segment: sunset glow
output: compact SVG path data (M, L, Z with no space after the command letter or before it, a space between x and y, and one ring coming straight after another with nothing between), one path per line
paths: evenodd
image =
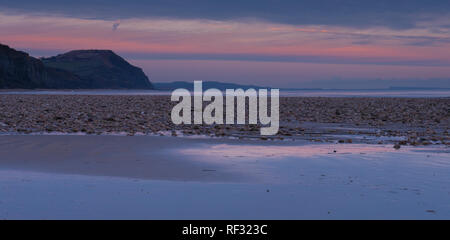
M370 79L415 79L423 82L430 78L447 79L450 75L450 17L428 18L417 22L415 28L396 29L380 26L364 27L340 26L317 24L297 25L272 22L259 19L233 19L225 20L168 18L160 17L131 17L120 19L85 18L54 14L37 14L30 12L13 13L9 11L0 11L0 32L5 33L1 35L0 42L21 50L25 50L38 57L49 56L75 49L110 49L121 54L144 69L148 75L159 77L153 81L193 81L192 77L210 80L271 84L272 78L283 79L278 85L316 86L311 82L329 81L333 79L351 79L360 78L370 82ZM169 64L163 68L176 68L177 72L197 66L201 60L209 70L200 75L190 70L183 76L159 71L155 66ZM223 77L222 73L233 67L238 61L240 76ZM271 62L271 66L267 67L265 62Z

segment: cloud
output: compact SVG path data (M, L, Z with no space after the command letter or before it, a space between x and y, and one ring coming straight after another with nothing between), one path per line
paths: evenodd
M117 21L113 23L112 30L115 31L117 30L120 24L120 21Z
M148 18L157 17L164 18L225 20L238 19L258 19L270 22L297 25L311 24L318 25L349 26L348 27L364 28L376 26L388 27L394 29L408 29L416 27L418 22L442 17L449 18L450 0L440 0L427 1L419 0L361 0L357 1L353 0L324 0L320 1L314 0L286 0L282 1L270 0L236 0L222 1L200 0L154 0L150 1L132 0L125 1L113 0L82 0L74 1L44 0L39 1L31 0L0 0L0 7L31 12L61 14L68 16L111 20L118 17L122 19L133 18Z
M359 28L327 25L294 25L256 21L188 19L154 18L131 18L118 21L118 17L108 20L49 15L27 14L13 14L2 9L0 13L0 32L7 33L1 36L1 42L21 50L25 50L35 56L49 56L75 49L111 49L140 66L157 80L181 80L198 79L227 81L231 79L248 83L269 82L279 79L280 84L288 85L308 80L317 81L338 76L345 78L419 78L427 79L432 78L448 79L450 75L449 35L444 31L443 24L426 24L410 29L395 30L384 27ZM114 34L114 25L120 28L120 34ZM442 31L431 31L430 25Z
M271 62L302 63L332 64L345 65L373 65L396 66L446 67L450 67L450 60L426 59L393 59L384 57L364 57L342 56L334 56L294 55L296 56L288 55L272 55L250 54L188 54L166 53L143 53L123 52L123 55L130 59L149 60L208 60L231 61Z
M138 18L112 21L108 20L87 19L59 16L13 15L0 13L0 32L9 33L2 36L2 42L12 44L17 47L39 49L58 49L63 50L91 48L110 49L116 51L151 55L159 59L212 60L219 60L295 62L390 65L433 66L448 66L450 62L448 51L450 47L450 37L446 34L434 33L422 28L403 30L393 30L386 28L357 29L345 27L314 25L295 26L284 24L267 23L263 21L241 22L232 20L222 21L192 19L188 20L172 19L144 19ZM112 33L120 27L121 34Z

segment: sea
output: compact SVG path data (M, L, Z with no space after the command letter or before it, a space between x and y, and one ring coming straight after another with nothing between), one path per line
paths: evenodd
M394 97L417 98L445 98L450 97L450 89L438 90L398 90L386 89L364 90L351 90L347 89L343 90L330 90L280 90L280 96L285 97ZM160 96L171 95L172 91L146 90L1 90L0 95L5 94L20 94L43 95L162 95Z

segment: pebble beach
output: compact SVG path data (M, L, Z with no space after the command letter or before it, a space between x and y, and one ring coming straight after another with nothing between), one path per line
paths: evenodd
M198 136L216 137L255 138L263 140L287 140L304 139L316 142L326 142L349 143L355 142L386 143L393 143L397 145L409 145L450 144L449 132L450 120L450 98L374 98L358 97L354 98L318 97L280 97L280 128L278 134L273 136L261 136L257 125L174 125L170 119L171 109L177 102L171 102L169 96L68 95L15 95L2 94L0 98L0 134L84 134L103 135L108 134L141 135Z
M171 102L169 96L139 95L90 95L2 94L0 98L0 196L0 219L176 219L180 216L195 219L367 219L449 219L449 180L449 98L337 97L280 97L280 129L276 136L260 136L260 125L174 125L171 120L171 111L176 102ZM37 197L30 198L30 193L37 193ZM188 199L180 204L179 199Z

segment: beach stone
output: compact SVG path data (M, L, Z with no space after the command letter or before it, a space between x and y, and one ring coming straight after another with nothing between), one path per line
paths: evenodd
M35 133L52 132L80 132L94 134L113 132L129 134L138 132L151 133L179 131L186 134L205 135L211 135L220 137L235 136L246 136L259 137L261 125L240 125L236 124L226 125L176 125L172 123L170 116L171 109L176 103L170 101L170 96L138 96L116 95L49 95L1 94L0 99L0 131L7 132ZM352 139L341 139L338 135L363 135L363 141L370 141L365 136L380 137L385 136L405 137L398 144L402 145L429 144L447 144L450 140L449 135L450 117L449 113L450 98L369 98L365 97L357 98L311 97L280 97L280 120L279 133L273 139L293 139L300 138L315 141L328 140L322 135L331 133L337 137L339 143L353 143ZM334 128L335 126L368 128L372 131L360 130L346 130ZM393 140L384 140L379 143L393 143ZM329 128L320 128L320 124Z

